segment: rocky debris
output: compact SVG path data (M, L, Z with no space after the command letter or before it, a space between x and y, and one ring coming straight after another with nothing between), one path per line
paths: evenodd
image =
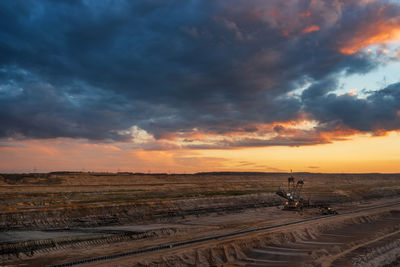
M364 255L357 256L353 261L355 266L386 266L396 262L400 254L400 240L398 239L378 247L371 249L371 251ZM393 266L398 266L397 264Z

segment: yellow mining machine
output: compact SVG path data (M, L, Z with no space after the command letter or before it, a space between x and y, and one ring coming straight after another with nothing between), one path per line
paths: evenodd
M275 193L278 195L285 199L286 199L284 206L285 211L286 210L300 210L304 207L308 207L309 205L309 201L302 198L301 193L304 182L301 178L296 182L295 183L295 179L292 174L288 179L288 183L287 190L286 190L281 187L279 187L278 191Z
M316 203L310 204L310 200L308 198L307 200L302 197L301 192L304 184L304 180L300 179L296 182L292 174L288 179L287 189L285 189L280 186L276 193L276 194L285 199L283 210L293 210L298 211L304 208L318 208L321 214L326 215L331 215L338 214L337 211L325 203Z

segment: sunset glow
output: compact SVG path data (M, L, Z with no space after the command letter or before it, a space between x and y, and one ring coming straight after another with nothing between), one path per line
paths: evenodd
M363 33L357 33L355 37L351 38L346 45L340 48L340 52L344 54L354 54L363 49L369 46L374 45L381 45L386 44L392 42L400 42L400 21L398 25L394 25L396 26L386 24L374 26L376 29L371 29L371 32Z
M291 170L313 172L400 172L400 69L400 4L395 1L334 1L324 0L302 1L239 1L122 1L115 5L106 1L85 1L74 3L67 1L1 2L0 89L0 172L43 172L59 170L157 172L246 171L284 172Z

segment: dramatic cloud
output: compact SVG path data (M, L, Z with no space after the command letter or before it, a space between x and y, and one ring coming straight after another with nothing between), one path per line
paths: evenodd
M335 129L353 129L362 132L371 132L378 134L390 130L396 130L400 129L400 82L379 91L372 92L364 99L357 98L355 95L347 94L338 96L334 94L324 94L322 91L327 87L321 88L321 94L311 92L319 87L310 88L303 93L303 97L306 107L306 111L313 115L316 120L320 122L320 127L327 131L331 131Z
M345 34L351 33L351 37L347 39L341 39L342 44L340 48L340 52L346 54L354 54L368 46L375 44L384 44L396 41L400 41L400 20L399 9L389 4L383 5L376 3L373 5L366 6L367 12L358 16L349 17L347 23L343 25L346 27Z
M179 1L24 1L0 2L0 138L26 139L85 138L95 142L127 142L131 148L158 150L182 148L219 148L280 145L285 146L298 146L326 143L360 132L379 134L400 128L399 119L400 101L399 84L393 84L379 91L367 92L362 96L336 93L339 76L357 73L367 73L383 62L376 54L364 50L371 45L383 45L400 39L400 4L387 1L325 0L271 1L253 0L245 1L233 0L211 1L205 0ZM313 122L311 128L298 128L303 122Z

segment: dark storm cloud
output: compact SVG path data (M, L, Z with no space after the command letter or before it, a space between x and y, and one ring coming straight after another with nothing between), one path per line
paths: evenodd
M385 7L380 15L388 18L397 17L399 10L398 5L375 3L359 6L356 1L298 1L285 5L280 1L172 1L4 1L0 3L0 137L54 138L59 137L86 138L93 140L127 140L130 136L125 130L136 124L158 138L164 138L170 133L191 131L195 128L204 133L223 134L240 131L253 132L257 130L253 125L294 120L308 112L325 125L342 125L368 131L377 127L392 129L390 122L397 119L388 108L380 105L391 101L378 94L392 94L392 108L400 101L388 88L378 93L370 95L366 101L347 96L337 96L329 92L335 90L336 82L335 75L343 71L350 73L365 73L376 65L375 59L364 53L344 54L339 52L339 47L370 19L378 7ZM311 144L314 137L287 140L283 136L275 139L281 145ZM310 81L314 84L303 93L301 98L289 95L291 91L303 86ZM364 108L372 114L371 120L384 118L385 123L368 123L358 108ZM227 144L227 146L268 145L263 141L247 141L242 144ZM303 35L304 29L317 24L320 30Z
M396 130L400 128L400 82L389 86L381 90L370 93L364 100L348 94L343 95L327 94L314 95L308 92L311 88L307 90L303 93L303 98L305 105L305 110L314 116L321 124L321 130L328 131L340 128L344 128L353 129L364 132L371 132L379 134L380 131L392 130Z

